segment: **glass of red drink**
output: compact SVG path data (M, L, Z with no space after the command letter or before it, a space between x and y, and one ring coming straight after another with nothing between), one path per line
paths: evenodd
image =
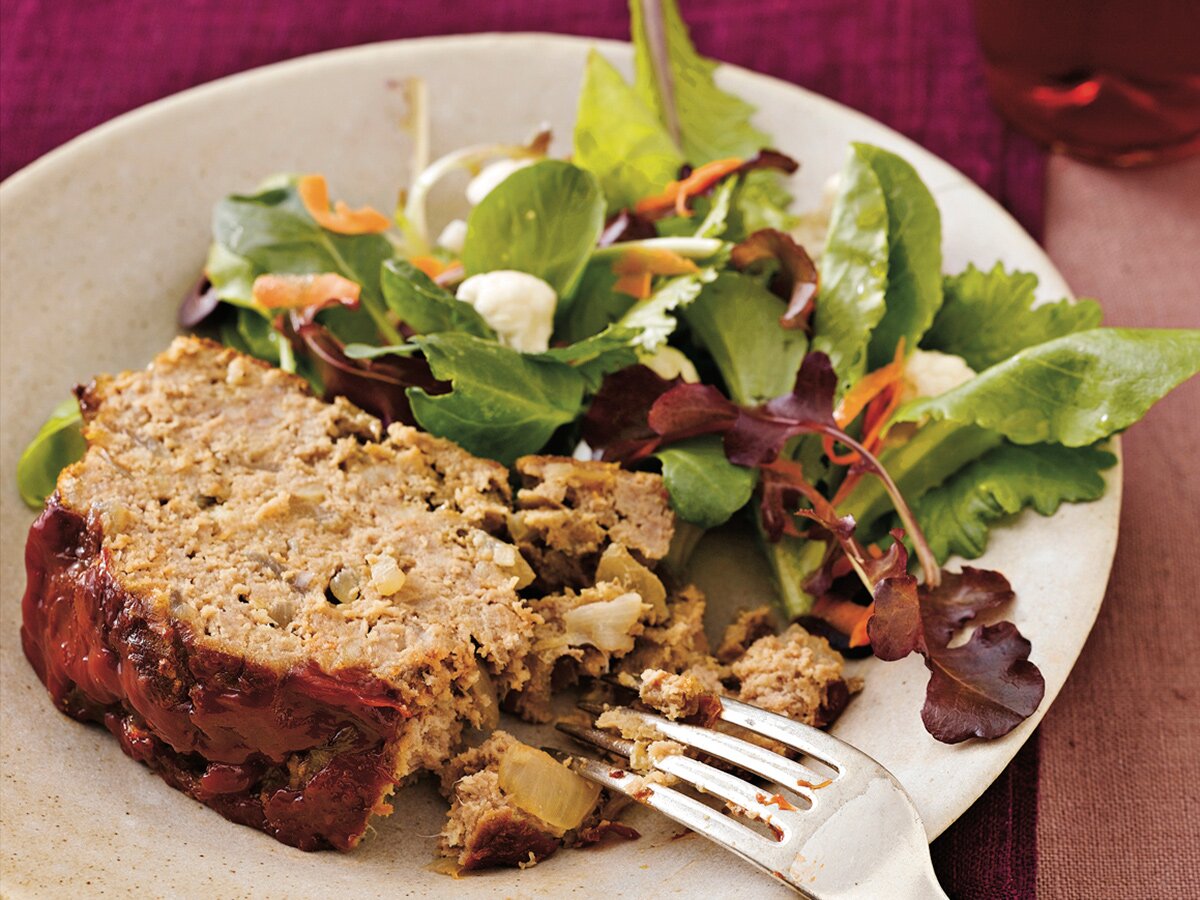
M983 49L986 75L995 103L1006 118L1039 141L1086 160L1120 166L1140 165L1200 153L1200 0L975 0L976 22Z

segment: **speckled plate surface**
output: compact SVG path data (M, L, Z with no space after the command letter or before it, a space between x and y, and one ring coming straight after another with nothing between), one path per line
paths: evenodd
M644 838L597 852L564 853L531 870L492 872L455 881L428 871L444 807L429 785L399 794L396 810L353 854L306 854L226 821L126 758L104 729L77 724L56 712L23 656L19 639L24 537L33 515L18 498L12 475L20 452L52 405L93 374L144 365L173 335L175 304L203 263L213 202L276 171L322 171L340 196L389 210L408 173L409 138L400 126L405 104L393 84L410 75L427 79L432 97L434 154L481 140L521 141L542 120L555 126L557 153L565 153L586 51L597 43L614 62L629 65L626 45L538 35L480 35L382 44L309 57L216 82L138 110L75 140L9 179L0 190L0 317L2 561L0 608L0 807L3 892L8 896L114 895L213 896L701 896L770 895L783 889L694 835L672 841L676 830L639 808L630 817ZM967 809L1006 765L1059 691L1086 638L1103 597L1117 537L1121 469L1108 471L1109 491L1099 503L1065 507L1050 520L1029 514L995 530L984 564L1006 572L1019 595L1010 615L1033 643L1033 658L1047 677L1046 699L1038 713L1003 740L946 747L929 738L918 719L925 679L919 658L885 665L857 664L868 683L835 730L882 762L908 787L933 838ZM748 71L725 68L720 81L759 106L758 122L804 164L792 183L800 206L815 204L824 179L839 168L849 141L862 140L892 148L911 160L933 190L944 216L946 268L1002 261L1039 274L1044 297L1063 296L1069 289L1041 250L998 205L951 167L885 127L827 99ZM760 603L772 591L764 564L745 535L710 535L698 551L695 576L708 591L716 623L738 606ZM462 200L450 186L437 197L443 221ZM527 728L543 744L553 735Z

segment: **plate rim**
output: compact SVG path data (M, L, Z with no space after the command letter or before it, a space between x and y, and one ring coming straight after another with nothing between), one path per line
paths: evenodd
M170 110L238 90L243 83L284 80L295 70L341 65L342 61L357 57L383 56L418 45L440 45L469 51L490 43L548 43L563 47L594 48L613 53L626 63L633 48L628 41L534 31L490 32L400 38L314 52L228 74L143 104L86 130L11 173L0 185L0 213L44 177L51 177L58 168L69 165L76 154L110 140L118 140L126 132ZM1025 242L1024 252L1034 254L1067 285L1056 265L1009 211L953 165L905 135L865 113L795 83L719 60L717 78L736 72L736 77L805 95L807 101L875 129L882 129L903 153L911 151L935 161L947 177L934 193L963 188L974 190L988 202L992 213ZM1014 733L1003 739L1010 751L995 774L975 790L971 799L952 819L930 832L931 841L967 812L1007 767L1048 712L1076 664L1105 599L1106 589L1094 604L1086 628L1063 682L1047 693L1037 711ZM1110 578L1119 536L1123 481L1123 462L1120 436L1114 436L1109 443L1118 460L1106 480L1106 495L1114 505L1114 522L1109 551L1102 560L1106 581Z

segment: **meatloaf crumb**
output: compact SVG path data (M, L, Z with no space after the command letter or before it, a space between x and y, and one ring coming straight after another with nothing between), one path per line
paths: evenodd
M647 625L635 643L634 650L619 661L618 671L638 676L646 669L662 669L672 672L679 672L705 659L708 655L708 645L704 630L705 597L698 587L687 585L667 598L667 617L659 624Z
M843 677L843 659L824 638L811 635L798 625L793 625L782 634L763 637L754 642L743 655L731 664L732 673L739 681L738 699L807 724L821 726L829 725L846 706L852 686Z
M354 846L372 814L387 812L392 786L420 769L439 768L458 745L463 720L483 725L496 707L488 685L503 693L520 687L529 676L525 662L540 620L516 594L532 575L514 547L497 537L509 496L504 467L473 458L450 443L398 425L383 432L378 421L342 400L327 404L312 397L299 379L210 342L181 337L145 370L99 379L80 392L88 451L61 475L56 495L31 532L22 636L27 654L59 708L79 718L103 721L133 754L171 783L224 814L305 849Z
M667 555L674 529L674 516L660 475L623 470L615 463L529 455L515 462L524 483L517 496L517 510L510 518L509 527L516 544L538 573L540 587L548 592L568 587L581 588L591 584L600 556L611 543L620 543L643 564L652 564Z
M642 672L638 698L648 706L658 711L668 718L707 727L718 721L722 708L719 696L690 671L674 674L661 670L652 669Z
M739 611L734 620L726 629L715 654L716 659L722 663L728 664L744 654L750 645L759 639L777 632L774 614L768 605Z

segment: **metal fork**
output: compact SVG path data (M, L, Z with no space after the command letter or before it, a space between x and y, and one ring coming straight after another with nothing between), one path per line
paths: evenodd
M822 731L733 699L723 698L721 719L783 744L824 763L834 772L828 775L738 737L627 708L667 738L756 775L801 798L799 803L686 754L667 755L654 763L656 768L730 804L736 813L764 822L776 838L771 838L676 789L642 781L624 769L589 758L572 757L571 765L579 774L662 813L742 857L805 896L822 900L837 898L945 898L933 871L925 829L918 813L899 782L870 756ZM577 739L628 759L635 743L606 731L561 722L558 728Z

